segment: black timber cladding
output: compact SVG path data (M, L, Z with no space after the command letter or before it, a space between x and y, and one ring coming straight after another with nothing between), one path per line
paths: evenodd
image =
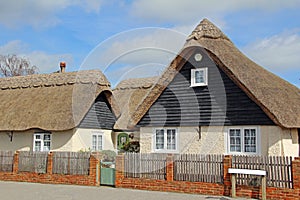
M227 125L274 125L273 121L268 117L258 105L254 102L227 76L214 62L202 48L197 48L194 54L201 53L202 57L201 61L197 63L192 55L173 80L154 103L138 124L138 126L154 126L158 127L185 126ZM191 83L191 69L200 68L205 68L206 66L208 73L208 86L190 87Z
M86 128L101 129L105 129L112 130L113 127L116 120L109 103L108 102L103 92L96 98L96 99L92 106L84 118L81 122L79 126L79 128Z

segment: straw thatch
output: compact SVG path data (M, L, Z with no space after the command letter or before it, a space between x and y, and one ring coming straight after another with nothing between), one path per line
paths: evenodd
M156 85L152 87L151 92L137 108L129 124L130 127L134 127L145 114L182 67L186 61L193 53L194 46L200 46L204 48L223 71L250 97L255 103L259 105L266 114L279 126L289 128L300 128L300 89L266 70L252 61L239 51L223 32L205 18L196 28L188 38L184 48L165 71L158 81Z
M52 131L60 131L72 129L78 126L92 105L98 95L102 92L109 97L111 93L110 84L101 71L95 70L89 70L87 71L34 75L5 78L0 78L0 131L21 131L36 128Z
M141 78L129 79L121 81L116 87L113 91L113 95L115 98L121 113L120 117L117 121L114 126L114 129L121 130L128 130L128 124L131 119L133 113L137 108L137 107L144 99L144 98L148 96L151 89L156 82L158 78L159 77L148 77L146 78Z

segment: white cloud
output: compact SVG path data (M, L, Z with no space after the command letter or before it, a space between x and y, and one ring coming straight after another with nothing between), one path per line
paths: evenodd
M237 11L251 9L260 9L266 11L273 11L278 9L294 7L300 7L300 0L292 0L286 1L278 0L274 0L271 2L268 0L228 0L224 1L214 0L184 0L186 1L178 0L163 0L165 1L157 0L137 0L133 2L131 10L132 15L141 19L146 20L165 22L174 22L178 23L195 22L201 17L209 16L220 19L223 14L232 12Z
M144 28L142 29L135 29L118 34L99 44L85 59L81 66L82 69L87 68L98 68L105 73L113 85L117 82L125 78L134 77L143 77L156 76L164 70L178 53L183 46L187 37L187 35L171 29L153 28ZM176 29L184 32L192 27L177 27Z
M150 63L160 63L166 66L179 51L182 47L184 43L187 36L183 34L176 31L170 29L152 28L144 28L142 29L135 29L121 33L110 38L97 46L87 57L81 66L92 68L100 66L102 67L102 71L108 70L114 65L119 64L135 66Z
M22 27L20 26L28 25L32 26L36 28L41 28L45 27L54 26L60 22L60 20L57 16L57 14L63 12L63 10L70 6L79 6L83 8L87 12L99 12L101 6L102 0L92 0L88 1L82 0L61 0L57 1L41 0L28 0L24 1L14 0L10 0L8 1L0 1L0 23L8 27L13 28Z
M261 65L274 72L280 72L290 70L299 70L300 56L299 58L300 42L300 36L297 32L293 32L285 32L278 35L273 36L269 38L260 39L248 45L242 49L247 55Z
M37 66L39 69L39 73L50 73L59 70L59 62L61 61L65 61L69 64L67 65L72 65L73 61L73 58L71 54L49 54L42 51L30 51L27 44L21 42L21 41L17 40L15 41L11 41L6 44L2 46L0 46L0 54L5 55L14 54L18 56L23 57L29 60L31 64Z
M102 5L104 3L103 0L80 0L79 4L88 12L93 12L97 13L99 12Z

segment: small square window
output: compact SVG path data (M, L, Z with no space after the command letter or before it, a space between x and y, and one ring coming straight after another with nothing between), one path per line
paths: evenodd
M34 136L33 147L33 151L50 151L51 149L51 133L44 132L44 133L42 132L40 133L35 133Z
M155 135L153 139L154 139L154 150L158 152L172 152L177 151L177 140L178 134L176 129L172 128L166 128L164 129L155 129Z
M228 134L228 151L229 153L238 154L258 154L259 152L258 133L258 132L257 128L245 128L241 127L243 128L230 128Z
M207 68L200 68L196 69L191 69L191 87L198 86L207 86L208 84L207 72Z
M103 150L103 137L102 133L93 133L92 138L92 145L91 147L92 151L99 151Z

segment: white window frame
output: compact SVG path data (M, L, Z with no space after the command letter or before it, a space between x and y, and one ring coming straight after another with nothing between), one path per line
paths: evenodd
M261 142L260 131L259 127L243 126L240 126L236 127L230 127L226 132L227 137L226 143L227 149L227 153L233 155L260 155L261 151ZM256 145L256 152L246 152L245 149L245 130L247 130L248 129L255 129L256 137L256 141L255 139ZM240 129L241 133L241 150L240 152L232 151L230 149L230 130L237 130L235 129Z
M40 152L47 152L51 150L52 148L52 134L49 132L35 132L33 136L33 151L37 151L36 148L36 142L39 141L40 141L41 145ZM46 146L45 143L46 142L50 142L49 150L45 150L44 147ZM50 137L50 141L45 140L44 137L45 135L49 135ZM40 136L40 139L36 139L36 136Z
M152 145L153 151L153 152L160 153L178 153L178 146L179 132L177 128L169 127L167 128L157 128L153 129L153 137L152 142L153 140L153 147ZM175 130L175 149L168 149L167 146L168 146L167 139L167 131L169 130ZM157 149L156 146L156 134L157 130L163 130L164 132L164 147L161 149Z
M103 132L92 132L91 137L91 151L100 151L104 149L104 136ZM96 149L94 149L93 139L95 135L97 139L96 140ZM101 136L101 147L103 148L99 149L99 142L98 137Z
M202 86L207 86L208 84L208 68L198 68L196 69L191 69L191 87ZM200 83L196 83L196 75L195 77L196 72L200 72L201 71L203 72L203 76L204 82Z

